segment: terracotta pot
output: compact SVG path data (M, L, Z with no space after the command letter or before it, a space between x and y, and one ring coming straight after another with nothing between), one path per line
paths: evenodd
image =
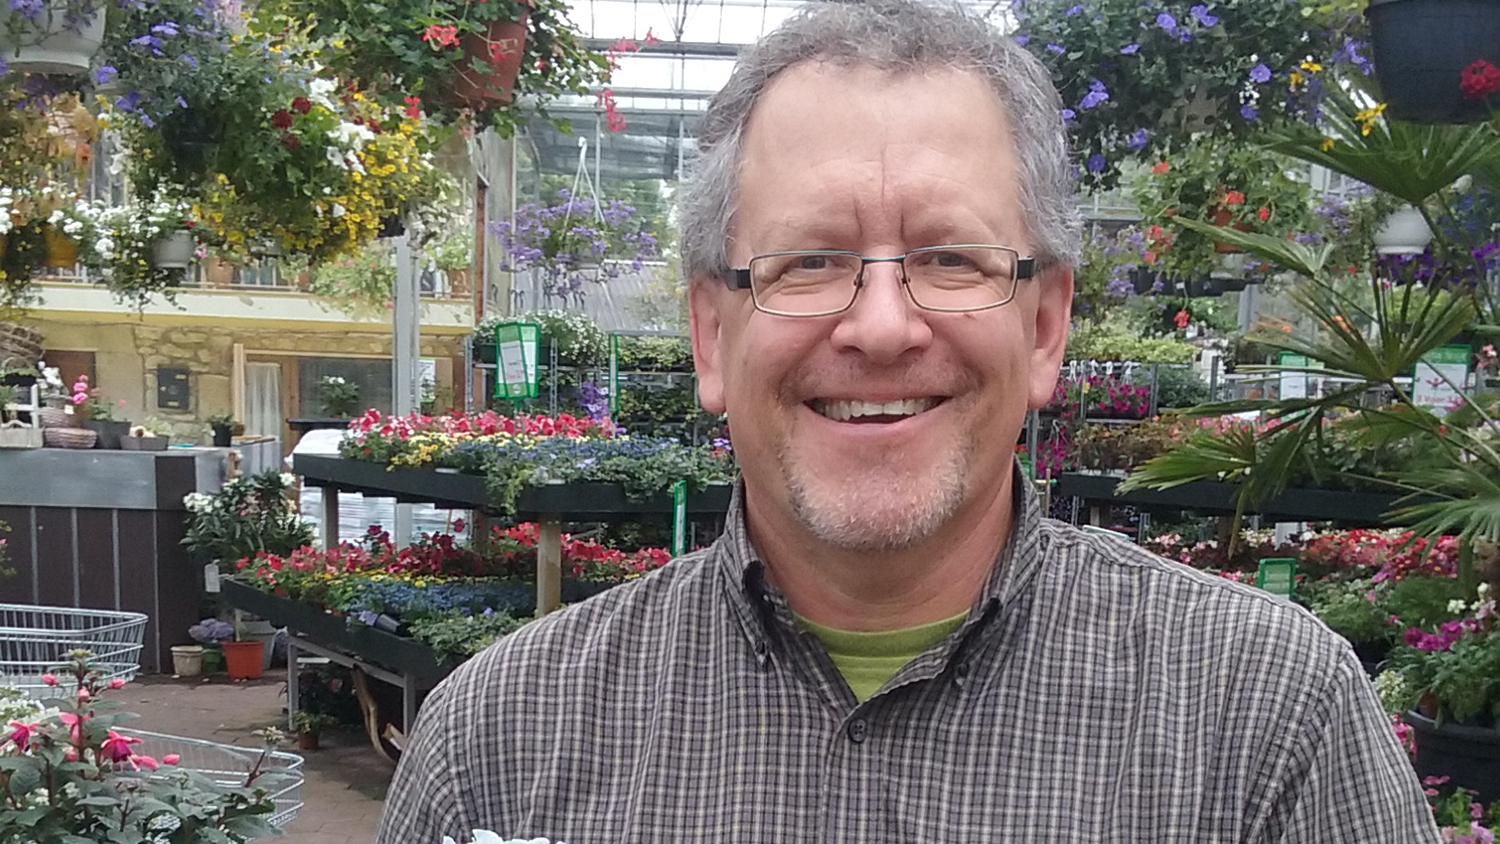
M319 733L313 732L301 732L298 737L300 749L306 751L319 750Z
M1218 207L1214 209L1210 222L1214 225L1222 227L1230 224L1233 217L1232 213L1228 208ZM1215 242L1215 251L1219 253L1239 253L1243 251L1237 247L1221 242ZM1232 224L1232 228L1237 231L1247 232L1251 231L1251 227L1247 224L1240 222Z
M264 669L263 660L264 644L258 641L231 642L225 641L221 645L227 670L232 679L257 679L263 676Z
M492 21L485 35L469 34L461 41L462 56L455 62L445 97L452 105L477 109L508 103L512 100L526 41L529 12L523 8L518 21ZM489 67L488 71L477 71L472 67L475 59ZM490 54L491 45L495 45L500 52L496 58Z

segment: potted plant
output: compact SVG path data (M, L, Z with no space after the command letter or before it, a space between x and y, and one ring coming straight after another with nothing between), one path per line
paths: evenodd
M300 749L307 751L319 749L319 741L322 730L337 724L337 719L330 715L299 710L292 716L292 727L298 737Z
M159 294L172 303L183 280L183 270L194 258L193 222L190 205L185 199L162 196L115 205L100 201L81 202L73 208L60 210L55 221L66 234L81 242L80 260L83 265L100 271L102 281L120 301L142 308Z
M319 382L318 389L323 411L329 417L342 418L354 415L358 406L359 390L357 385L340 376L324 376Z
M138 424L130 427L126 436L122 437L120 441L122 450L145 451L164 451L170 444L171 425L153 417L149 417Z
M298 515L290 494L295 480L292 475L273 472L262 473L230 479L214 494L192 493L183 501L188 511L182 544L204 562L217 562L227 572L233 571L236 561L265 552L285 555L312 542L312 530Z
M223 653L226 670L232 679L237 680L258 679L263 676L266 642L258 639L246 639L237 635L235 640L222 642L220 648Z
M115 420L113 416L114 405L102 400L99 388L90 386L88 376L84 373L72 386L71 400L74 406L74 417L83 419L82 426L97 433L95 447L107 449L121 449L120 439L128 433L130 423ZM117 405L123 407L125 403L122 399Z
M1489 76L1482 65L1500 66L1500 8L1483 0L1370 0L1367 10L1376 75L1391 117L1425 123L1453 123L1485 119L1490 113L1485 100L1500 88L1500 76Z
M216 447L229 447L232 443L233 430L236 423L232 413L221 413L208 416L207 421L212 433L212 445Z
M106 20L106 0L46 0L33 3L8 3L0 7L0 57L13 73L82 75L87 72L93 55L103 43Z
M528 203L518 208L511 219L491 223L490 230L506 249L500 268L510 272L537 271L544 296L565 298L584 294L588 282L602 282L619 276L626 268L635 273L657 254L657 242L634 207L616 199L607 203L594 199L575 198L567 189L560 190L553 205Z
M492 0L483 4L458 0L373 0L357 3L340 0L281 0L272 9L286 21L311 22L311 37L325 48L316 57L334 73L397 108L420 108L446 124L461 123L494 127L507 137L523 124L527 113L516 103L517 94L525 97L544 118L547 103L566 94L585 95L608 78L611 63L605 55L589 49L568 18L567 0Z

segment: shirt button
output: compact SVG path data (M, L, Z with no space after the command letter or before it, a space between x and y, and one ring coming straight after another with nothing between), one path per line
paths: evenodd
M857 718L850 722L847 728L847 734L850 740L857 744L863 743L868 734L868 725L865 719Z

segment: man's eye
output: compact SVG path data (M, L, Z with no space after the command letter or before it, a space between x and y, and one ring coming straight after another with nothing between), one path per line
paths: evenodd
M801 270L823 270L828 268L830 264L829 256L821 255L806 255L800 257L794 268Z

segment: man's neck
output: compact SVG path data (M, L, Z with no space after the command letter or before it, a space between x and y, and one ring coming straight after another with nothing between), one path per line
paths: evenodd
M827 546L800 529L776 529L783 521L757 508L754 496L746 495L746 517L751 539L764 561L766 576L783 594L794 611L817 624L841 630L870 631L902 629L943 620L967 611L979 596L1010 535L1014 519L1014 500L1008 483L991 501L971 502L929 538L906 549L888 552L855 551Z

